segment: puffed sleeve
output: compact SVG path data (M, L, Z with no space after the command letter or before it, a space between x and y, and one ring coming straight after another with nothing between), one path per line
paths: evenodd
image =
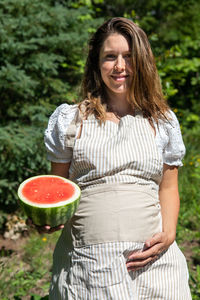
M163 161L165 164L177 166L182 166L182 160L185 154L185 147L183 141L179 123L177 118L175 114L170 110L169 115L170 113L170 118L168 122L165 121L163 125L164 127L165 135L166 133L165 141L163 149Z
M50 117L49 120L47 129L45 131L44 138L44 142L46 147L47 153L47 159L53 162L64 163L70 162L72 158L72 148L66 146L65 143L67 132L67 130L70 124L75 117L78 108L77 105L73 105L63 104L56 108L56 109Z

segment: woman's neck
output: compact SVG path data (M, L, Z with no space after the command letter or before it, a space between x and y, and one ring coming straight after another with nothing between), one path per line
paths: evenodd
M116 95L118 94L113 95L109 95L109 93L108 92L107 105L107 111L116 114L116 116L121 117L122 117L128 114L134 114L134 110L133 108L127 100L127 97L123 95Z

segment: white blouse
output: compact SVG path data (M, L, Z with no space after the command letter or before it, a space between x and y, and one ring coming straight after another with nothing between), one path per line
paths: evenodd
M75 103L75 105L62 104L55 110L49 119L48 126L45 132L44 140L47 151L47 159L53 162L64 163L70 162L72 159L72 151L65 146L65 142L67 131L69 125L75 117L78 107ZM185 148L182 137L179 123L175 114L170 110L169 112L170 116L170 120L166 121L160 120L158 127L155 123L156 133L156 142L159 151L163 158L163 163L170 165L178 166L182 166L182 159L185 154Z

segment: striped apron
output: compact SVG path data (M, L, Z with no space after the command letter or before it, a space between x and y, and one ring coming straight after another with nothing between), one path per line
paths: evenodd
M185 258L175 242L154 262L137 271L127 272L126 261L129 255L135 251L143 251L145 240L154 234L162 230L162 224L158 194L158 188L162 175L162 158L158 152L153 131L146 119L139 114L134 117L128 115L121 119L119 125L107 120L101 127L97 119L84 120L80 139L75 139L73 150L73 158L70 169L70 179L78 183L82 190L82 195L80 204L74 216L66 225L59 239L54 252L53 274L49 298L51 300L87 300L135 300L150 299L187 300L191 299L188 283L188 272Z

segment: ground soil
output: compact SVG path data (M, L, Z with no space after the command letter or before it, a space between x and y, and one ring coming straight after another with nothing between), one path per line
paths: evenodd
M0 234L0 252L3 249L5 249L5 251L16 252L20 253L18 252L22 251L23 246L26 242L28 238L29 237L22 237L16 240L9 239L5 239L2 234L1 236Z

